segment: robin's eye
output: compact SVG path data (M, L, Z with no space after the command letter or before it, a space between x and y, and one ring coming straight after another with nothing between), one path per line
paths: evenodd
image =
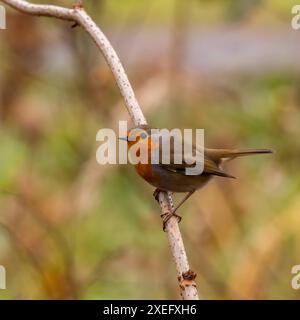
M140 138L142 139L146 139L147 138L147 134L143 132L142 134L141 132Z

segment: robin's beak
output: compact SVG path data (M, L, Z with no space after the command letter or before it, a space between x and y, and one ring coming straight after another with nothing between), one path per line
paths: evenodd
M119 137L119 141L120 140L128 141L128 138L126 137Z

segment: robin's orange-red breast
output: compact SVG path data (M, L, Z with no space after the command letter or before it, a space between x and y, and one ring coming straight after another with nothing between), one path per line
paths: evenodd
M198 175L191 175L187 174L186 169L196 165L191 161L186 161L186 154L182 156L182 162L178 164L174 162L177 150L184 150L184 148L174 148L174 143L170 142L170 163L166 164L162 162L161 153L162 144L157 142L151 129L147 126L140 126L130 130L127 137L120 137L120 139L126 140L130 148L139 142L139 146L145 146L147 150L150 159L151 153L155 148L159 148L159 160L154 164L149 161L146 163L139 162L135 164L135 169L140 176L149 183L156 188L154 195L157 200L160 191L182 192L187 194L172 211L171 214L164 217L164 229L168 219L173 215L181 219L175 212L195 191L201 188L212 178L216 176L228 178L236 178L225 172L221 166L225 160L229 160L237 157L258 154L273 153L268 149L247 149L243 150L237 149L212 149L204 148L204 161L203 172ZM191 150L195 153L198 147L193 144ZM178 143L186 143L183 140Z

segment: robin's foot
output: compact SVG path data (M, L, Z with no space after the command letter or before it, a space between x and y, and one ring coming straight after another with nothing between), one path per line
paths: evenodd
M153 195L156 201L159 202L159 194L161 190L157 188L157 189L154 190Z
M175 213L176 212L171 211L163 214L161 214L161 216L163 220L163 231L165 231L167 222L169 221L171 217L176 217L178 221L179 224L182 219L183 218Z

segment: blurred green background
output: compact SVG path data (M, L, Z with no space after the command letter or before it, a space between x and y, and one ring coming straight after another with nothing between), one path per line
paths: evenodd
M85 0L85 7L107 35L120 56L149 123L154 127L204 128L206 145L210 147L255 147L272 148L276 153L272 155L245 158L228 163L226 170L239 178L234 181L217 178L204 189L195 194L178 212L183 215L181 228L191 266L198 273L197 282L201 296L208 299L245 299L300 298L300 292L291 288L291 267L300 263L300 174L299 170L300 148L300 61L300 33L291 29L291 8L297 1L269 0L155 0L151 1L125 0ZM96 164L96 133L101 128L116 128L119 120L129 119L109 68L89 37L79 27L71 29L71 23L45 18L29 17L8 9L7 29L0 32L0 262L7 269L7 290L0 290L0 297L7 299L164 299L179 298L175 269L165 235L162 231L159 206L152 197L153 188L138 177L131 165L101 166ZM71 7L72 1L54 1L50 3Z

